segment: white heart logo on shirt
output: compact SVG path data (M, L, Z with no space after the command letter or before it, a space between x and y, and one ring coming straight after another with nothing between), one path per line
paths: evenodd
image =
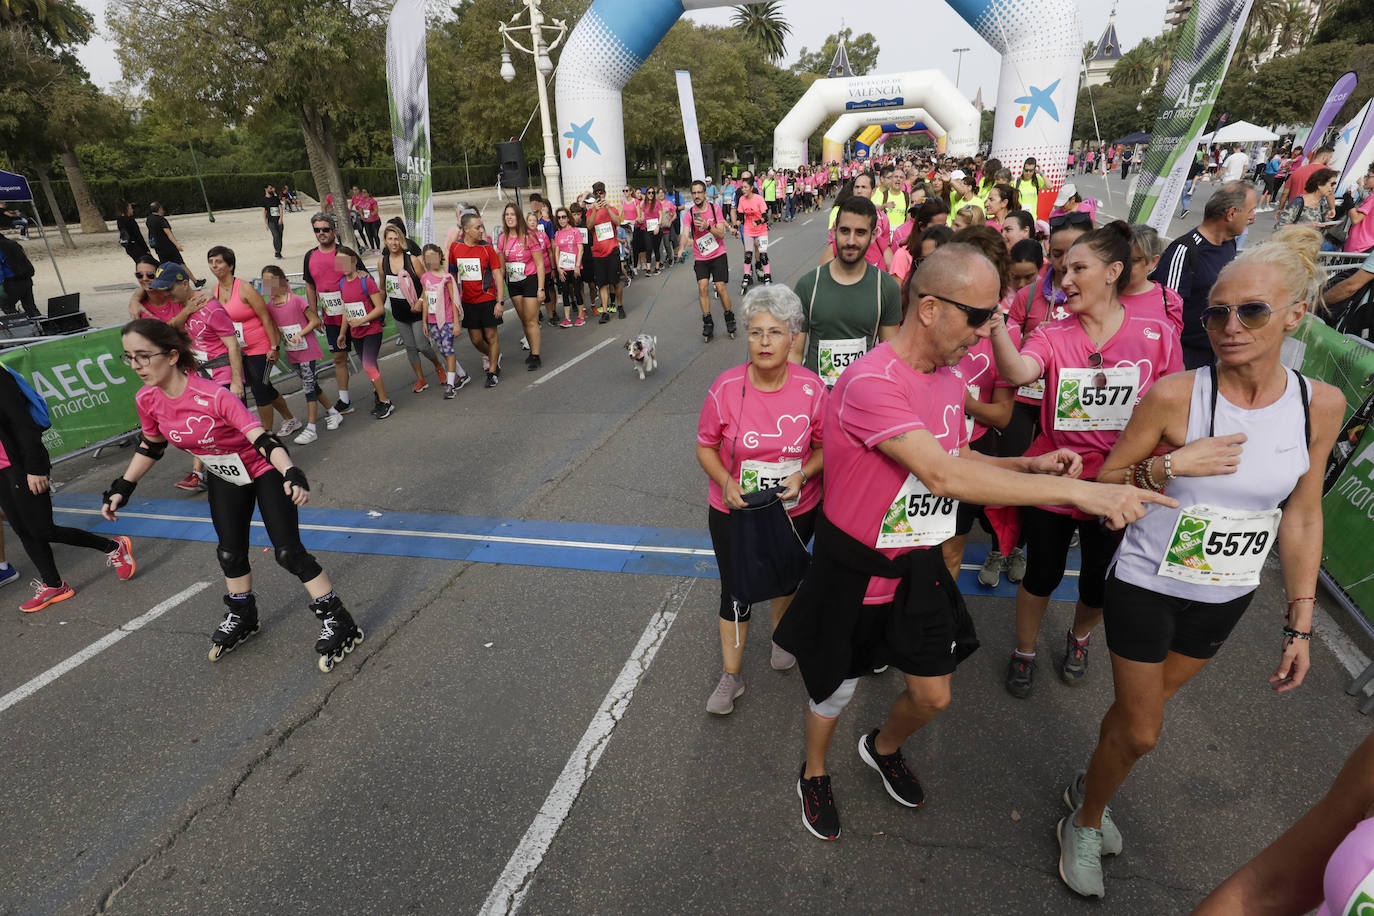
M967 358L971 364L978 367L965 380L970 384L976 383L989 369L991 365L991 361L990 356L986 353L977 353L975 354L969 354Z
M188 418L185 430L168 430L168 438L172 441L178 443L189 442L195 444L207 444L214 427L214 419L209 416L200 415Z
M1148 358L1143 358L1137 361L1120 360L1114 366L1118 368L1129 366L1133 366L1137 368L1138 372L1137 387L1143 386L1151 377L1153 370L1153 362Z
M809 430L810 420L806 414L799 415L784 415L778 418L776 432L763 433L753 430L746 432L742 438L743 444L748 448L758 448L762 439L778 439L782 445L799 445Z
M946 405L943 415L944 425L944 431L936 435L937 440L941 440L950 435L952 430L957 427L951 425L951 420L955 424L962 424L964 419L963 414L962 404L960 405ZM957 444L958 440L956 436L955 443Z

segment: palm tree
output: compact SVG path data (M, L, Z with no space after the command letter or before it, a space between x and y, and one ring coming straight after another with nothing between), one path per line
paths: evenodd
M1144 53L1128 52L1115 64L1110 73L1109 80L1113 85L1140 89L1148 88L1154 75L1155 67L1155 59L1148 58Z
M791 30L790 24L782 17L780 0L769 0L765 2L735 7L731 24L742 31L747 38L756 44L770 62L775 63L785 57L785 41Z
M1277 35L1277 49L1280 54L1295 50L1302 44L1310 30L1312 15L1305 0L1288 0L1275 23Z
M0 27L18 26L28 28L42 38L58 46L81 45L90 40L93 22L89 12L74 3L61 0L0 0Z

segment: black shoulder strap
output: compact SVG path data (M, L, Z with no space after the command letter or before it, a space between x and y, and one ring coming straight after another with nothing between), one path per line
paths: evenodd
M1304 417L1304 442L1310 447L1312 441L1309 387L1305 378L1300 372L1293 370L1297 380ZM1210 396L1210 411L1208 437L1215 437L1215 417L1219 386L1216 381L1215 367L1205 367L1209 375L1211 391Z
M1217 382L1213 366L1203 367L1208 373L1210 388L1210 409L1208 433L1209 438L1215 436L1215 417L1219 386Z

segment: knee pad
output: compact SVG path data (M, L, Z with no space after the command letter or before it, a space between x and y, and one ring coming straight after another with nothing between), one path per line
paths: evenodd
M746 249L744 260L744 264L752 264L754 256L754 252L750 249ZM761 264L763 256L765 255L761 255Z
M321 574L322 570L313 556L300 545L295 545L290 547L279 547L275 549L275 559L280 566L303 582L308 582Z
M813 700L809 701L810 710L818 716L828 719L833 719L837 717L852 699L858 681L855 677L843 681L832 695L819 704Z
M759 254L758 263L760 267L765 266L769 264L769 255L766 251Z
M249 574L251 570L247 552L232 551L220 546L217 550L217 557L223 573L226 578L238 578Z

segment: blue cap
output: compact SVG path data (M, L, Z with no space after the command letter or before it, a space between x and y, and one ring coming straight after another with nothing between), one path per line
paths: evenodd
M175 262L165 262L159 266L154 279L149 285L150 289L165 290L170 290L176 283L190 280L190 276L184 266Z

